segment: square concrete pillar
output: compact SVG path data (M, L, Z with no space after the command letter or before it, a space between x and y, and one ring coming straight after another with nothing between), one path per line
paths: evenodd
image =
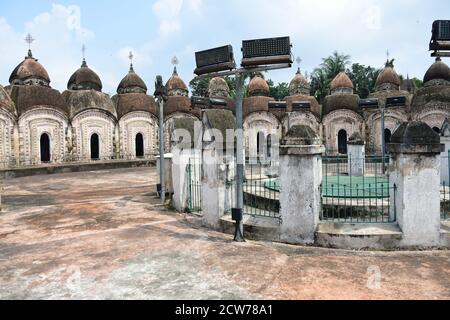
M281 216L280 235L280 240L287 243L296 244L310 244L314 243L314 236L319 222L321 206L321 192L320 188L322 180L322 154L326 151L320 139L310 127L306 126L293 126L282 141L280 148L280 212Z
M348 145L348 174L351 176L355 176L359 177L364 175L365 171L365 143L362 137L359 133L355 133L349 138Z
M172 194L173 194L173 190L172 169L172 157L173 157L172 153L168 153L164 155L165 178L165 188L167 193ZM161 161L159 155L156 156L157 162L157 172L160 172L160 165Z
M173 202L173 207L179 212L185 212L188 206L189 184L194 183L201 180L201 153L194 149L184 149L174 146L172 149L173 158L172 159L172 170L173 192L172 200ZM197 166L190 169L199 176L197 177L189 177L188 171L190 170L189 166Z
M214 229L220 229L220 220L228 208L230 200L229 189L226 184L229 172L229 166L234 165L234 158L226 155L234 155L234 137L235 119L233 113L228 110L211 109L204 111L202 119L203 125L202 178L202 202L203 224L207 227ZM226 141L228 137L232 141ZM231 135L228 131L231 130Z
M219 229L221 217L225 214L226 186L226 164L222 163L222 159L216 156L215 150L203 150L202 168L203 172L202 179L202 201L203 223L205 226L213 229Z
M449 171L450 169L449 165L450 159L450 137L441 137L440 143L444 145L444 149L440 156L441 156L441 184L444 185L449 186L450 184L450 175Z
M185 212L188 206L189 188L189 184L197 184L201 179L201 149L197 147L197 140L201 138L202 126L200 121L189 118L174 118L169 131L171 132L170 140L172 152L172 160L171 173L173 188L172 202L175 209L180 212ZM189 170L193 171L189 175Z
M391 217L395 214L400 228L403 234L401 245L407 247L431 247L440 245L440 154L442 150L439 137L427 124L420 122L410 122L402 124L392 137L388 149L392 156L390 167L391 204ZM394 198L394 185L396 189L396 193Z

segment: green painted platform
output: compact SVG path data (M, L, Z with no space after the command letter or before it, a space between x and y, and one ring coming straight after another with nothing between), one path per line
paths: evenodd
M389 181L387 177L359 177L337 176L327 176L323 178L322 187L323 197L330 198L340 198L363 199L376 199L389 198L390 190ZM280 192L280 183L278 179L274 179L266 182L264 185L267 189Z

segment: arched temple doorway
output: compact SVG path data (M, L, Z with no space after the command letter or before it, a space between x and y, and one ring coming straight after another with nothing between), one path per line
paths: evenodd
M257 137L257 156L260 157L264 155L264 149L265 141L265 137L263 132L258 132Z
M43 133L40 138L40 148L41 162L50 162L51 158L50 145L50 138L48 134L47 133Z
M343 129L338 132L338 152L341 154L347 154L347 141L348 139L346 130Z
M135 141L135 147L136 157L144 157L144 142L143 135L140 133L139 132L136 136Z
M99 160L100 156L99 155L99 138L98 134L95 133L91 135L90 144L91 156L91 160Z
M272 155L272 135L268 135L267 140L267 157L270 159Z

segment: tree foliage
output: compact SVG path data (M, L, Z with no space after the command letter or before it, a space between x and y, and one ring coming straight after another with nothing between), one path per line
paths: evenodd
M191 89L192 96L205 97L209 96L208 95L208 91L209 83L211 79L212 78L209 77L201 79L194 78L194 79L190 81L189 85ZM236 88L234 78L228 76L224 77L224 78L227 83L229 88L230 88L230 95L233 99L234 98L236 93Z
M311 90L313 94L321 103L325 97L325 96L329 94L331 81L337 76L339 72L345 70L350 63L350 56L334 51L331 56L322 59L322 63L313 72L311 76Z
M311 94L315 96L320 103L323 103L324 98L330 94L330 87L332 80L336 77L338 73L345 70L352 81L354 85L355 91L361 98L367 98L374 90L376 80L381 70L370 66L366 66L358 63L351 64L349 55L335 51L329 56L322 59L322 63L313 71L310 77L311 83ZM269 96L277 100L281 100L289 95L289 84L285 82L275 84L271 79L267 80L270 90ZM191 91L193 95L205 97L208 95L209 78L200 80L195 79L190 82ZM234 77L225 77L229 87L231 97L234 98L236 93L235 82ZM244 96L248 96L248 81L257 74L247 75L244 81ZM423 87L421 79L413 78L411 80L415 83L417 88ZM386 61L386 66L394 66L394 59ZM265 79L264 74L258 72L258 75ZM401 74L399 78L403 79Z
M355 62L347 72L354 85L355 93L359 95L361 99L367 98L371 92L373 92L377 78L380 72L381 71L370 66L365 66Z
M273 98L278 101L282 101L285 97L289 96L289 84L285 82L279 83L276 86L273 81L269 79L267 82L269 86L269 96Z

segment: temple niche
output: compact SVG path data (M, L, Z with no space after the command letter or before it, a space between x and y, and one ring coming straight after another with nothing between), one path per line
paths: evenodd
M287 103L287 110L288 114L284 116L282 121L283 125L283 135L292 127L296 125L306 125L312 129L322 137L322 129L320 123L321 111L321 107L315 97L311 96L310 90L311 90L309 82L302 74L299 67L296 74L289 84L289 96L284 99ZM309 108L300 108L295 106L297 103L305 103L309 104Z
M45 69L32 54L30 49L28 54L22 62L14 69L9 79L10 85L8 89L11 99L14 103L17 114L17 122L18 132L8 135L13 138L9 145L15 145L15 155L19 157L19 161L15 160L16 163L24 165L32 165L51 162L60 163L65 160L65 154L66 142L65 137L69 122L67 105L59 91L55 90L50 87L50 77Z
M89 68L85 59L83 59L82 65L70 78L68 84L67 89L63 94L70 111L73 146L73 159L82 161L103 159L106 160L115 158L119 153L119 134L116 109L112 100L108 95L102 92L102 83L99 77L93 70Z
M378 99L379 106L382 108L386 107L386 102L388 98L395 97L405 97L406 102L404 106L399 106L386 108L385 110L385 142L388 143L392 135L402 123L408 121L408 112L409 112L413 95L408 91L401 89L401 80L394 68L393 61L388 60L385 65L384 69L380 73L377 78L375 85L375 92L371 93L369 97ZM370 133L367 137L366 142L366 147L369 152L381 152L382 141L381 140L382 135L381 130L381 109L377 109L363 110L363 115ZM411 81L407 79L406 81Z
M121 81L117 89L117 95L112 98L115 104L119 121L120 134L120 149L122 157L128 159L149 157L157 152L158 122L158 115L155 101L152 96L147 95L147 86L139 75L135 72L132 64L130 64L130 68L128 73Z
M423 80L424 84L423 87L418 90L414 96L412 104L411 116L413 119L422 121L426 123L437 132L439 133L444 123L445 119L450 117L450 68L439 58L437 58L427 71Z
M350 136L358 131L364 139L366 136L364 122L359 105L359 96L353 93L353 83L345 72L340 72L331 83L331 94L326 97L324 101L322 114L323 140L329 154L347 154L347 143Z
M258 159L262 161L270 159L274 142L281 136L282 130L281 122L279 116L275 113L269 110L269 102L275 100L269 97L269 87L266 81L260 75L255 75L251 80L248 87L248 97L243 100L243 113L245 118L243 123L244 133L244 143L246 156L250 159Z
M172 135L174 128L174 119L183 118L190 118L197 121L200 121L201 111L190 104L191 102L189 95L188 87L178 74L176 66L175 65L172 75L167 82L166 85L168 95L168 99L164 106L164 143L166 152L171 152L171 145L170 138Z

